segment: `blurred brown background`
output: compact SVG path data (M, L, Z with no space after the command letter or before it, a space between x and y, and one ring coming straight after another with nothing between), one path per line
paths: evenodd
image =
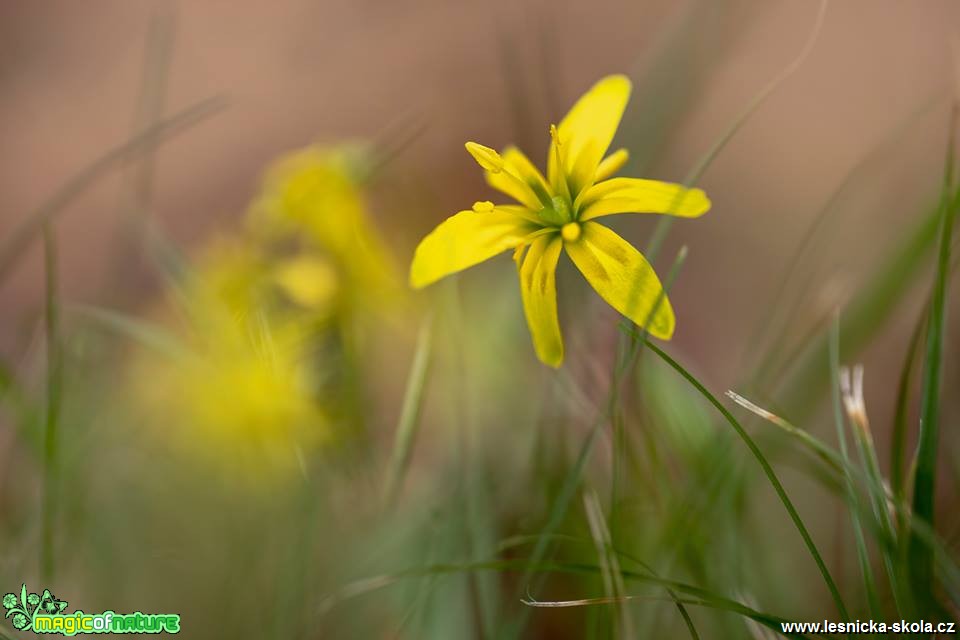
M6 235L74 173L136 130L146 104L170 114L210 95L226 95L229 109L163 145L157 157L150 199L152 213L178 242L190 247L217 229L228 229L242 213L265 166L281 152L317 140L380 139L411 123L424 127L421 135L392 161L376 184L375 213L392 238L399 265L407 265L414 241L444 217L490 195L461 143L472 138L495 147L517 140L541 163L550 120L557 120L577 96L604 73L627 71L638 81L625 126L647 137L627 141L651 177L679 180L761 88L796 56L811 30L818 5L810 0L731 2L491 2L338 0L257 2L6 2L0 8L0 154L0 236ZM688 243L692 254L675 297L681 321L676 341L711 374L726 379L751 357L750 331L764 316L789 260L814 217L853 166L884 140L894 142L865 171L812 253L826 304L834 304L918 215L939 181L947 101L957 75L950 44L960 17L960 6L951 1L849 0L830 4L818 44L803 66L753 115L701 182L716 204L701 222L675 226L670 248ZM129 172L116 171L74 202L60 217L64 295L69 301L97 303L117 276L118 228L128 208ZM27 350L42 300L42 266L37 246L0 286L0 353L19 359ZM152 281L135 264L119 278L148 291ZM912 311L894 323L894 334L913 323ZM904 345L897 339L889 357L898 362ZM169 64L164 63L163 33L169 35ZM641 246L645 230L631 236Z

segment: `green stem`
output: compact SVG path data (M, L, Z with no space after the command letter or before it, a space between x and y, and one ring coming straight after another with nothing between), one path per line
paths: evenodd
M59 324L57 264L57 247L53 229L48 225L43 226L45 277L45 304L44 319L47 365L46 408L44 450L44 477L42 511L40 560L41 576L45 583L50 584L54 577L55 564L54 551L54 524L57 507L57 496L59 476L58 459L58 441L59 421L62 398L62 357L59 333Z

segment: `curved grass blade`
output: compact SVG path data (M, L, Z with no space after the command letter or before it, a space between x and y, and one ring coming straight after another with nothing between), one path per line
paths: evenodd
M439 564L361 579L347 584L322 600L318 609L319 616L326 615L334 608L345 601L369 594L407 579L437 575L486 571L503 572L523 571L531 569L526 560L504 560L497 561L457 564ZM671 589L689 597L680 599L685 603L733 613L754 620L782 634L782 623L792 622L785 618L757 610L736 601L703 588L637 571L624 570L623 575L625 579ZM532 568L539 573L559 573L575 575L598 575L602 569L598 566L576 563L545 563ZM806 638L801 634L787 635L787 637Z
M849 170L818 212L804 234L784 271L772 302L769 306L770 312L759 321L748 344L761 345L756 351L762 355L753 370L752 379L756 381L766 379L786 363L791 361L790 352L796 351L797 347L788 350L788 354L784 355L784 349L781 345L790 327L789 319L797 317L808 289L813 283L809 279L797 289L793 302L786 302L786 296L798 278L800 268L824 225L837 211L837 206L851 190L859 185L860 178L868 173L880 159L895 153L920 120L931 112L943 99L943 95L934 95L914 110L879 141ZM811 340L811 336L805 335L796 341L800 348ZM819 327L814 327L814 334L819 333Z
M69 309L84 318L99 324L106 328L131 339L164 355L176 357L184 357L189 355L189 350L178 338L163 327L117 311L85 305L71 305Z
M744 408L778 427L791 436L798 440L807 447L830 468L839 474L844 474L848 469L849 462L844 461L838 454L825 443L806 431L795 426L783 418L759 406L732 390L728 390L725 395Z
M776 90L784 82L800 68L813 49L820 35L827 7L827 0L821 0L815 22L808 38L798 56L782 70L759 91L691 170L682 182L686 187L692 187L698 182L720 152L756 111ZM645 254L650 263L654 262L674 221L674 216L663 216L659 221L646 248Z
M0 245L0 284L9 275L13 266L33 239L42 233L43 227L59 215L71 201L110 170L141 153L149 151L166 140L181 133L220 112L226 107L226 100L219 96L204 100L160 122L110 150L77 173L57 190L50 198L29 214L23 222L9 233Z
M700 637L685 606L678 598L676 593L671 588L665 588L667 595L671 597L675 603L679 613L685 624L693 640L699 640ZM501 541L497 546L497 551L500 552L524 545L536 544L541 536L535 535L522 535L508 538ZM654 577L659 577L655 571L648 564L637 558L612 546L608 550L617 557L635 564ZM553 534L548 537L553 541L574 543L585 546L591 546L591 541L570 535L558 534Z
M773 469L762 452L751 437L724 405L681 365L656 345L649 342L645 345L663 360L685 379L717 409L744 442L761 467L763 471L801 536L809 552L813 558L833 598L839 614L844 621L849 621L849 616L838 588L811 536Z

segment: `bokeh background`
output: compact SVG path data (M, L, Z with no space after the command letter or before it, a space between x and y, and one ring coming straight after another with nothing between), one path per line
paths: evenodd
M348 0L253 2L58 2L4 3L0 12L0 239L9 235L79 170L147 125L208 97L222 97L226 108L97 180L57 215L61 296L64 303L146 314L163 298L164 281L131 231L130 218L143 212L185 256L238 228L274 159L311 143L369 142L390 152L377 174L364 185L371 215L402 281L417 241L448 215L492 195L462 143L471 139L496 148L515 142L541 164L549 141L547 130L592 83L608 73L628 73L636 87L617 140L634 152L626 173L679 182L767 84L795 59L813 29L818 4L806 1L485 2ZM779 377L750 381L750 372L776 347L784 378L795 354L898 250L938 197L950 102L958 90L960 6L949 1L850 0L831 3L812 53L749 118L701 178L714 207L703 219L675 225L657 265L663 272L681 245L690 253L672 297L679 322L671 349L715 392L746 386L776 408L806 416L817 434L831 434L825 393L778 398ZM473 394L507 394L471 399L479 423L489 413L499 438L523 427L502 423L511 413L486 406L522 402L522 394L504 379L514 374L537 389L545 376L528 345L508 258L463 277L465 340L493 354ZM866 394L881 460L886 459L897 380L911 334L932 281L931 260L920 262L889 308L875 314L865 339L852 340L843 360L866 364ZM44 276L42 243L34 241L0 283L0 353L29 389L42 390ZM389 443L404 389L424 297L412 297L380 324L363 357L370 376L368 421L374 442ZM14 485L37 486L37 472L12 412L0 412L0 538L10 542L0 573L10 583L36 575L37 568L11 557L32 552L34 508L17 500ZM600 398L617 338L615 314L596 299L571 292L564 316L585 315L567 330L572 375ZM421 484L441 483L451 472L445 456L443 410L428 407L411 475ZM106 358L91 390L75 385L77 415L97 416L130 371ZM948 323L946 413L956 409L957 331ZM635 215L612 225L641 248L657 221ZM143 607L186 606L141 575ZM481 315L493 305L512 334L502 345ZM796 500L816 521L819 496L800 481ZM548 612L541 637L561 637L566 613ZM142 542L141 554L176 557L178 544ZM820 614L829 601L818 594L789 615ZM75 559L65 584L83 585L84 562ZM350 521L351 499L344 497L328 515ZM344 621L338 632L315 637L368 637ZM829 548L833 527L824 521L814 527ZM212 601L232 596L226 577ZM65 313L65 327L81 333L83 324ZM314 637L272 627L275 637ZM956 495L942 486L944 511Z

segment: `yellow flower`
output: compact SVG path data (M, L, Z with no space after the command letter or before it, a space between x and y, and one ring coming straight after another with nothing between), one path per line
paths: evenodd
M186 282L187 294L192 300L210 299L222 304L238 317L245 317L257 312L269 313L274 319L286 315L298 322L325 320L334 310L337 295L342 286L333 262L317 251L301 250L295 253L273 251L255 238L237 237L224 237L217 239L201 251Z
M363 160L363 154L348 147L327 148L313 146L285 155L268 170L262 189L249 211L249 225L253 234L269 243L288 243L293 239L307 251L322 254L339 276L341 284L338 294L379 301L373 307L381 306L385 297L397 291L395 273L385 246L369 217L365 200L358 178ZM296 283L295 297L313 300L318 292L306 292L304 288L307 265L301 262L294 272L287 272L281 277L284 284Z
M317 373L311 360L309 329L288 319L277 322L253 309L246 315L239 315L220 299L189 297L182 308L189 325L178 336L178 349L162 352L146 349L136 355L132 379L135 400L159 435L176 450L232 478L258 481L287 479L298 472L302 458L332 439L332 426L319 403Z
M492 202L477 202L471 210L462 211L443 222L419 244L410 271L410 284L418 289L512 248L518 266L523 304L538 359L555 368L561 365L565 353L558 319L555 272L562 248L600 296L611 306L658 338L670 339L676 326L673 310L652 267L634 247L595 219L619 213L657 213L696 218L709 210L710 202L702 190L654 180L612 177L626 162L629 154L623 148L605 157L628 101L631 88L628 78L615 74L599 81L574 106L558 126L552 126L546 179L521 151L511 146L501 153L473 142L466 143L467 150L483 168L489 185L520 203L495 206Z

